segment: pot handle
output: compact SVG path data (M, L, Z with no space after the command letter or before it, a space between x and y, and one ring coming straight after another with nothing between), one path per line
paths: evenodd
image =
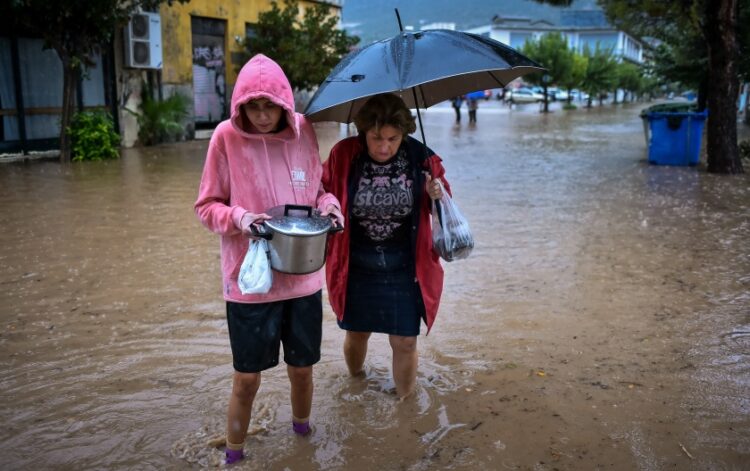
M261 238L267 240L272 240L274 234L267 230L267 226L264 224L253 224L250 226L250 230L253 236Z
M301 205L289 204L285 204L284 212L284 216L288 216L289 211L292 210L298 210L307 211L308 214L307 217L312 217L312 213L313 209L311 206Z
M344 230L344 227L337 225L335 225L334 221L336 220L335 216L331 216L332 222L331 228L328 231L329 235L331 233L336 233L340 232Z

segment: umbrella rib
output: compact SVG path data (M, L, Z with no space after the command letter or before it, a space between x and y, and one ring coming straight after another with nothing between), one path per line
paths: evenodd
M349 110L347 114L347 116L346 123L350 123L352 118L352 112L354 104L353 103L355 102L351 101L349 106Z
M497 77L495 75L493 72L494 71L488 71L488 74L496 81L500 84L503 89L507 84L505 83Z

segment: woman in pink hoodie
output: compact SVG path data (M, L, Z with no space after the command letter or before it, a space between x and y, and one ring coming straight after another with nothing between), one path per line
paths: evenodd
M233 384L228 409L226 460L228 464L241 459L253 402L261 381L261 371L277 366L280 344L284 345L284 359L290 381L294 431L302 436L308 433L313 390L312 365L319 361L322 326L322 270L306 275L294 275L274 272L272 288L265 294L242 294L238 286L238 274L251 237L251 226L271 218L264 212L269 208L285 204L296 204L317 207L323 215L335 215L338 224L344 225L339 202L332 194L324 192L321 184L322 168L316 136L309 122L294 110L294 98L290 84L283 71L275 62L263 55L255 55L240 71L231 99L231 117L217 126L209 145L195 210L201 222L210 230L221 235L221 261L224 297L227 307L227 319L234 366Z

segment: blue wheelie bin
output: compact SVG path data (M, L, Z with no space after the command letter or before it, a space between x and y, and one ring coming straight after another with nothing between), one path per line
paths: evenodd
M650 131L647 136L649 154L648 159L650 163L661 165L671 165L680 166L697 165L699 161L703 127L708 114L706 110L702 112L683 110L660 110L653 106L651 110L646 110L643 116L648 122Z

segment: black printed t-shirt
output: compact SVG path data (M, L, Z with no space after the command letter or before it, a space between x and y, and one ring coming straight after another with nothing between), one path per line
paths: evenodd
M388 245L401 245L409 242L409 230L414 203L413 190L413 180L411 176L409 160L405 149L401 148L391 159L383 163L376 162L365 152L359 157L365 160L352 205L352 236L354 241L362 243L373 242Z

